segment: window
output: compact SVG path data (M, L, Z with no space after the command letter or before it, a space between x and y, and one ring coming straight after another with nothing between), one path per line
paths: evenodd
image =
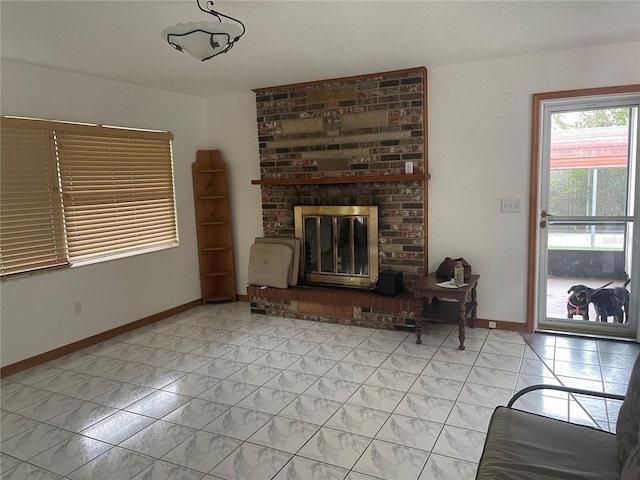
M26 119L2 118L1 167L0 274L4 276L52 267L67 266L123 254L137 253L178 244L171 148L172 133L146 131Z

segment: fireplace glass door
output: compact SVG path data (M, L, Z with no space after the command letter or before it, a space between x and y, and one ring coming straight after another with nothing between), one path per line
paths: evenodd
M296 207L296 237L301 239L303 247L303 264L305 280L310 283L333 284L370 288L374 286L378 271L377 246L377 207Z

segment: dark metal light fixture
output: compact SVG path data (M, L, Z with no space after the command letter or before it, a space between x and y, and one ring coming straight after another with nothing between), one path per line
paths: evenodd
M211 22L192 22L184 24L178 24L163 30L160 35L174 48L182 52L186 52L202 61L207 60L230 50L234 45L245 33L245 26L241 21L213 10L214 1L207 1L204 8L199 0L196 0L198 7L202 11L216 17L217 21ZM235 24L223 22L223 18L237 23Z

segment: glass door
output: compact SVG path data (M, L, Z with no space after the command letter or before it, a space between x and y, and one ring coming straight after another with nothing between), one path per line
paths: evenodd
M539 252L539 315L537 329L596 335L606 337L636 337L638 328L638 255L638 181L638 117L639 95L634 94L603 98L593 97L550 101L543 105L538 244Z

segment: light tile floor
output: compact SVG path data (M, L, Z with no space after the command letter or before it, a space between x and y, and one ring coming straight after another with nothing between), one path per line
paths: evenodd
M547 335L521 335L513 332L467 329L466 351L458 351L457 328L441 325L427 325L421 346L412 334L256 315L249 312L248 304L205 305L1 380L0 461L2 479L105 479L109 480L206 479L456 479L473 479L482 450L487 426L494 407L507 402L515 390L534 383L561 383L578 387L624 393L633 363L640 350L637 344ZM516 407L615 431L615 423L620 402L577 398L551 391L526 396Z

